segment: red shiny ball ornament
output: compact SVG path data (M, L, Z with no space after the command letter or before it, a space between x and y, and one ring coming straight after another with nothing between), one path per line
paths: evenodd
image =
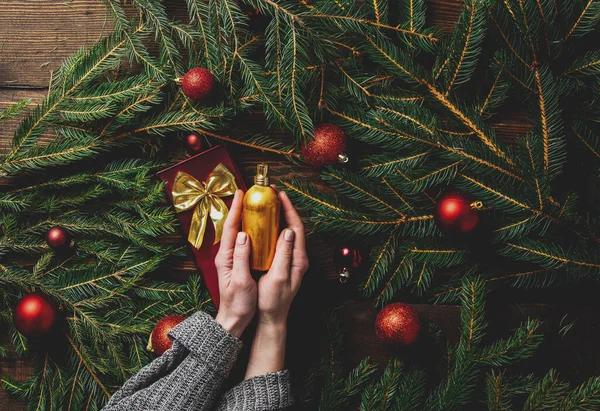
M208 96L213 90L215 83L215 77L210 71L204 68L197 67L190 70L183 77L181 85L183 91L186 96L192 99L199 100Z
M435 217L436 222L440 228L447 232L464 233L468 233L472 231L477 227L479 220L478 210L471 206L472 202L467 197L460 193L450 193L442 196L436 204Z
M172 347L172 341L169 339L168 334L174 327L186 319L183 315L179 315L170 315L163 318L156 323L150 337L149 351L152 351L159 356Z
M383 308L377 316L375 328L376 334L379 340L383 343L394 348L400 348L410 346L418 339L421 328L421 322L417 312L412 306L402 303L392 303Z
M203 148L203 143L202 138L198 135L194 133L191 133L186 137L185 142L187 150L190 154L196 154L200 152Z
M55 324L58 312L56 305L42 292L34 292L24 296L16 303L13 313L13 321L15 326L20 333L29 337L47 334Z
M339 276L340 282L344 283L347 282L354 272L360 265L362 261L362 256L359 250L349 245L343 245L337 249L334 255L334 261L338 264L339 268Z
M358 249L349 245L343 245L336 250L335 259L338 265L342 268L350 269L354 269L359 267L362 261L362 255Z
M338 162L345 163L348 161L348 157L344 154L346 149L347 138L343 130L337 126L332 124L321 124L315 127L313 139L305 143L302 147L302 154L305 161L315 167L320 167L334 164Z
M45 237L47 244L52 248L56 250L65 248L69 246L71 238L69 232L65 229L61 227L56 226L49 229L46 234Z

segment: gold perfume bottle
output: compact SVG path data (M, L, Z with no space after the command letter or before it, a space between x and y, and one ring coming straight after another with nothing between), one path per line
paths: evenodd
M273 260L278 236L280 212L280 202L276 192L273 188L269 186L268 169L268 165L262 163L257 165L257 172L254 179L254 185L246 191L243 202L242 223L242 230L249 236L251 243L251 268L255 270L264 271L269 269Z

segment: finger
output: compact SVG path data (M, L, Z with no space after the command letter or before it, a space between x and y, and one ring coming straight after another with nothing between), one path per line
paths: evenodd
M236 237L239 230L241 216L243 197L243 191L238 189L234 195L234 198L224 225L218 252L215 258L215 265L219 268L225 269L220 272L225 272L231 269L233 261L232 261Z
M224 223L223 231L221 239L221 249L229 250L233 252L236 238L239 228L241 217L243 198L243 194L242 190L237 190L234 195L234 198L226 219Z
M232 281L240 281L241 283L245 283L247 279L251 277L249 262L250 252L250 240L248 236L245 232L240 232L237 234L233 257Z
M308 256L306 250L304 227L301 219L286 193L282 191L278 194L284 211L284 217L289 228L293 229L296 234L295 244L294 244L291 267L290 273L292 288L296 290L300 287L304 274L308 268Z
M287 195L286 191L280 191L278 195L281 202L284 214L284 217L289 228L295 231L297 236L295 244L296 248L304 248L305 244L304 233L304 226L301 219L291 201Z
M276 246L276 250L273 262L268 273L274 277L289 279L290 275L290 269L292 260L293 250L295 239L295 232L289 228L282 231L280 235Z
M298 270L301 276L305 271L308 260L306 250L306 246L304 230L304 226L301 219L286 193L282 190L279 194L279 196L284 212L284 217L289 228L295 231L296 237L294 245L293 259L292 264L297 270L293 270L293 275Z

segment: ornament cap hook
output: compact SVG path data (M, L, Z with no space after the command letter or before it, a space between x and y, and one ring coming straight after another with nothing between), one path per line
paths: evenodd
M339 272L339 280L342 284L346 283L351 276L351 275L350 271L346 268L342 268Z
M348 163L349 159L349 157L345 154L338 154L338 162L343 164Z
M471 203L470 206L471 209L482 210L484 209L484 206L482 201L475 201Z

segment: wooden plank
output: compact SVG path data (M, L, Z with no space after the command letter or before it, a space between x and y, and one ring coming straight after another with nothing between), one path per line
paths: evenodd
M0 358L0 378L9 377L18 381L24 381L31 375L31 367L28 360L17 358L15 352L10 352L8 358ZM0 388L0 410L12 410L14 411L25 410L27 406L27 402L23 400L18 400L11 396L4 390ZM9 347L11 346L4 329L0 329L0 346Z
M15 131L18 127L26 112L30 110L40 103L46 92L45 90L27 89L0 89L0 111L7 108L16 102L27 99L31 100L28 108L24 112L10 120L6 121L0 125L0 153L4 154L9 150L13 135Z
M550 368L554 367L560 372L563 378L572 381L581 381L600 372L600 353L597 348L600 337L600 318L597 314L600 309L600 304L537 304L533 303L521 304L497 304L487 303L487 317L489 324L485 341L489 342L510 335L510 330L515 329L528 318L534 318L543 322L544 341L537 353L531 360L516 366L517 370L525 373L532 372L545 373ZM410 349L395 351L390 349L379 342L375 334L375 321L378 311L370 302L358 301L346 301L338 312L345 329L345 353L349 365L356 364L367 356L382 364L395 357L428 365L433 354L434 346L425 335ZM460 307L439 305L414 304L424 324L431 323L439 327L443 338L454 344L459 341ZM569 324L573 324L569 331L563 332Z
M93 43L111 31L112 26L110 16L103 2L98 0L43 0L33 1L11 0L0 0L0 87L47 87L51 71L57 68L65 57L82 46ZM439 26L445 32L451 31L461 9L461 0L431 0L428 10L429 23ZM168 1L168 12L174 19L185 21L187 17L185 2L182 0Z
M95 42L111 30L110 18L103 2L96 0L75 0L71 1L57 0L27 1L1 0L0 5L0 87L44 87L48 85L51 71L57 68L65 57L82 46Z

